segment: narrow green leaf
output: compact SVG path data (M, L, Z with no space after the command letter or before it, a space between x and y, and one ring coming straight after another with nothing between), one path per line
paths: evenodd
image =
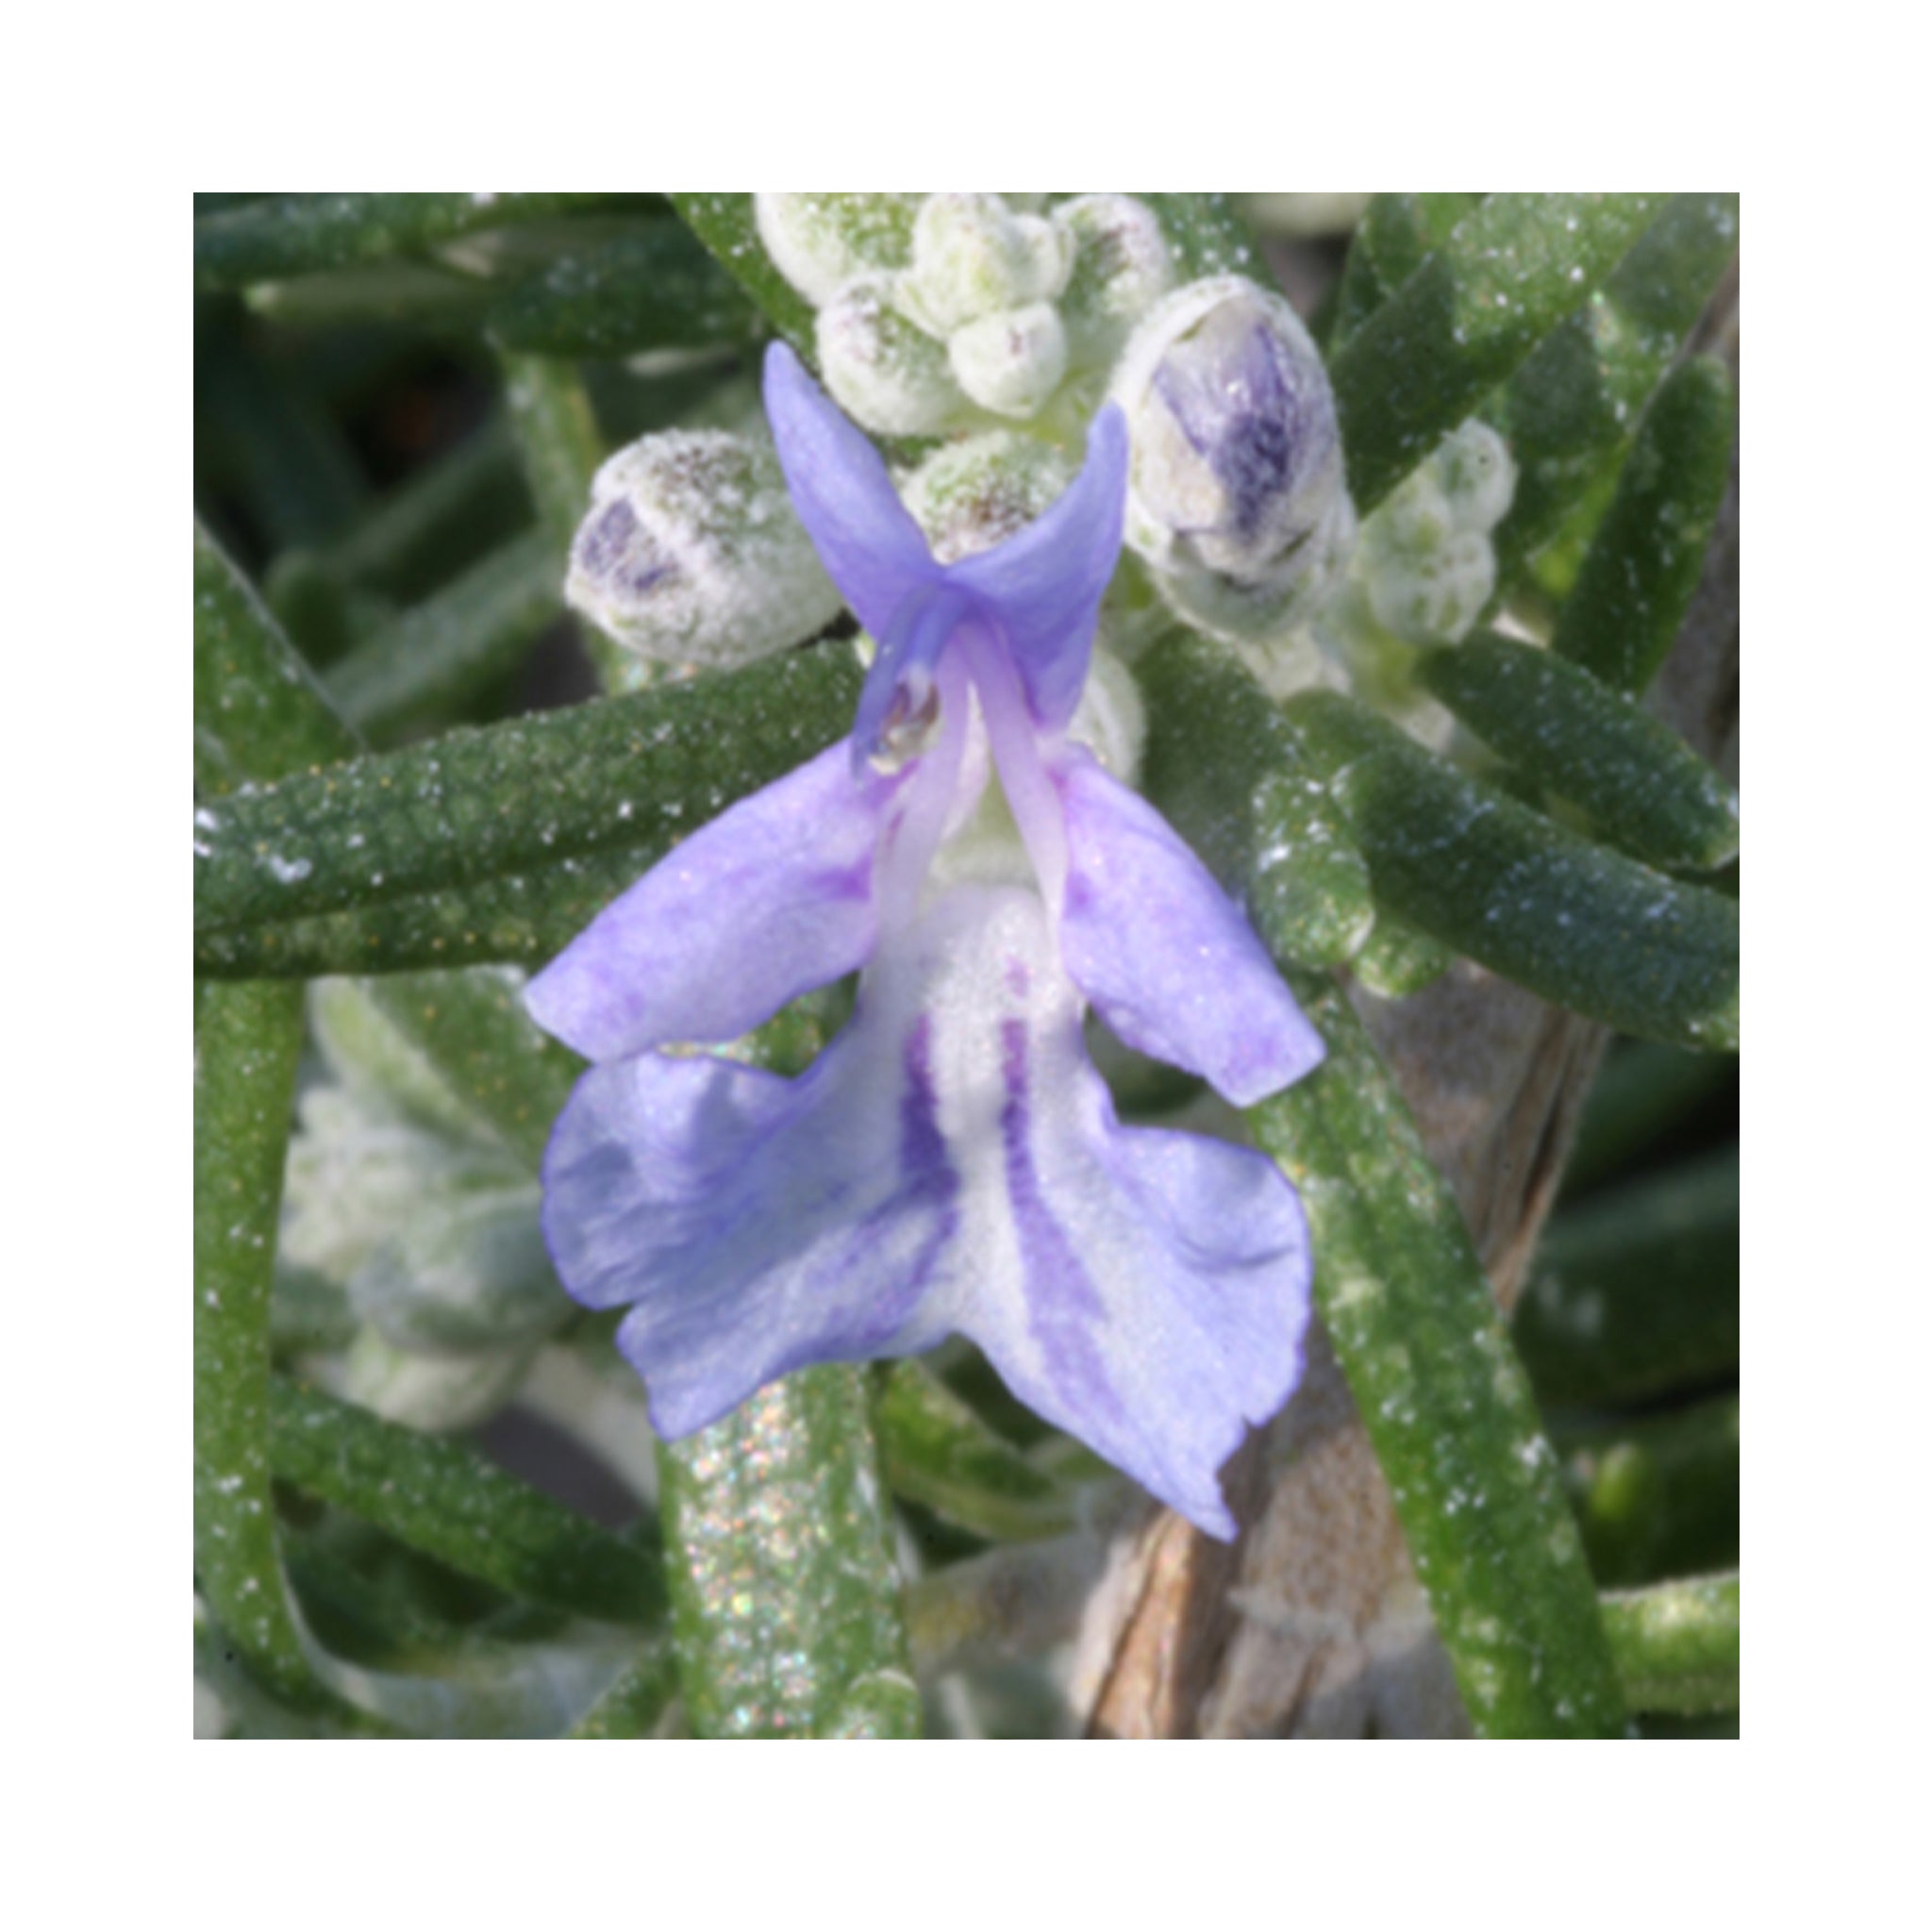
M196 1583L210 1611L250 1671L278 1698L308 1705L323 1695L307 1660L281 1570L266 1448L269 1364L268 1313L284 1159L301 1037L301 991L296 986L255 984L195 988L194 1246L194 1504Z
M733 802L820 752L846 729L859 680L849 651L796 653L732 674L464 731L236 797L200 814L197 841L197 929L210 935L225 927L229 944L197 950L198 968L225 975L318 971L313 956L276 932L315 914L358 907L367 945L319 970L368 971L458 962L457 957L393 957L368 915L458 888L496 887L477 899L479 925L535 894L518 881L602 860L593 887L639 875L680 838ZM497 958L533 957L527 929Z
M491 283L479 275L420 259L399 257L250 285L243 299L250 311L282 329L320 332L385 325L422 338L441 338L454 346L469 342L482 325L491 295Z
M1735 1078L1736 1063L1641 1041L1617 1041L1607 1055L1588 1097L1563 1180L1565 1197L1574 1196L1620 1171L1664 1133L1691 1115L1723 1083Z
M488 332L505 349L553 356L614 358L662 346L744 345L760 334L758 311L688 227L667 220L611 237L591 247L575 250L509 291L491 308Z
M195 375L196 466L197 489L205 476L230 487L271 550L329 541L353 523L366 507L367 490L359 463L337 421L282 366L271 366L241 330L218 324L197 333Z
M1735 1147L1598 1193L1587 1203L1565 1208L1552 1221L1538 1252L1535 1273L1516 1312L1514 1337L1544 1404L1601 1405L1641 1399L1736 1373L1740 1350L1739 1157Z
M1656 214L1657 196L1497 194L1476 207L1341 349L1331 367L1353 496L1359 511L1368 512L1497 386L1517 369L1544 336L1583 303Z
M1518 578L1527 558L1553 539L1626 447L1641 415L1737 251L1739 197L1734 194L1676 194L1610 275L1600 291L1548 336L1498 396L1488 413L1510 444L1518 474L1514 501L1495 537L1500 580L1506 587Z
M561 575L551 541L543 532L530 531L472 567L446 587L376 632L329 671L327 684L340 708L366 736L378 741L394 738L444 717L513 670L562 609Z
M397 1735L395 1728L379 1717L355 1708L336 1699L287 1701L251 1673L231 1638L198 1606L193 1629L193 1670L196 1680L218 1698L226 1725L219 1735L230 1740L387 1738Z
M1591 1579L1529 1391L1453 1197L1430 1160L1392 1079L1341 991L1327 980L1295 978L1298 994L1330 1047L1317 1073L1246 1115L1256 1140L1298 1187L1310 1221L1317 1304L1390 1486L1403 1529L1472 1721L1481 1736L1614 1735L1622 1730L1621 1707Z
M707 1737L910 1737L919 1732L920 1706L909 1660L860 1371L842 1365L804 1370L760 1391L732 1415L662 1451L664 1523L683 1692L693 1735Z
M764 315L808 360L816 361L814 309L774 266L758 231L753 196L749 193L674 193L669 197L679 215L733 278L744 289Z
M1447 243L1455 228L1484 198L1480 193L1391 194L1374 195L1356 229L1344 267L1327 346L1331 355L1337 353L1373 312L1418 269L1428 254Z
M1455 957L1450 949L1385 910L1377 913L1368 941L1349 962L1353 977L1372 992L1388 999L1406 999L1426 988L1449 970Z
M1019 1541L1055 1535L1074 1526L1072 1501L1058 1484L994 1431L920 1361L908 1360L894 1364L881 1378L874 1394L873 1418L889 1489L924 1507L947 1522L992 1541Z
M615 1681L567 1734L574 1739L605 1740L638 1740L655 1735L678 1689L676 1654L671 1643L654 1639L643 1647L635 1662Z
M1154 210L1174 257L1177 283L1236 273L1273 285L1246 223L1224 193L1146 193L1138 197Z
M251 283L310 274L393 255L426 249L469 234L539 218L613 206L625 198L602 194L369 193L280 195L211 214L195 222L194 248L196 289L242 288Z
M301 556L299 567L314 570L342 588L378 591L407 601L420 598L530 525L531 503L507 419L497 416L381 497L333 543ZM278 558L267 579L272 596L291 561Z
M1260 936L1277 957L1313 967L1341 963L1358 948L1374 920L1367 867L1297 732L1230 652L1192 634L1176 631L1136 661L1136 675L1146 699L1148 728L1141 779L1144 790L1228 891L1241 901Z
M1608 1594L1602 1603L1605 1623L1629 1706L1636 1710L1690 1715L1738 1709L1740 1695L1740 1579L1734 1574L1665 1583L1643 1591Z
M270 1391L270 1448L277 1476L368 1522L402 1541L514 1596L582 1616L622 1623L648 1623L661 1612L665 1591L655 1550L612 1536L499 1470L465 1444L418 1434L309 1389L276 1378Z
M1666 877L1581 837L1457 770L1363 707L1331 692L1310 692L1287 707L1349 820L1369 866L1375 897L1405 922L1557 1004L1642 1037L1708 1050L1735 1050L1738 1039L1738 906L1724 895Z
M195 780L199 791L222 791L236 783L270 778L292 768L331 764L354 754L355 737L333 714L325 694L253 590L197 522L194 532Z
M1737 794L1674 733L1595 676L1546 650L1489 632L1478 632L1460 645L1424 655L1420 667L1423 684L1468 727L1527 777L1584 810L1607 841L1649 863L1667 868L1710 870L1725 864L1739 850Z
M363 981L363 991L388 1021L429 1059L452 1091L509 1148L538 1169L552 1127L583 1068L578 1058L539 1030L525 1012L517 985L501 974L487 972L403 974Z
M1593 1571L1601 1584L1616 1588L1738 1565L1740 1537L1740 1399L1731 1393L1678 1409L1612 1424L1555 1430L1565 1476Z
M1641 424L1613 496L1558 618L1552 648L1612 687L1634 693L1644 690L1669 653L1696 589L1729 476L1735 405L1728 375L1720 362L1700 358L1680 365L1662 384Z

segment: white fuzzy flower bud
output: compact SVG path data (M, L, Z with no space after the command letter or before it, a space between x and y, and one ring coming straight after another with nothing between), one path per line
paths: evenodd
M566 588L567 601L618 642L656 661L710 668L738 666L808 639L836 614L841 602L795 517L774 450L761 441L718 430L687 430L649 435L609 458L593 480L591 506L574 541Z
M967 401L949 365L946 347L907 316L897 304L897 276L874 275L848 280L819 312L816 338L821 367L832 397L864 428L886 435L924 435L944 432L970 412Z
M1491 533L1508 509L1514 492L1515 468L1502 439L1485 424L1472 420L1451 434L1369 520L1363 530L1358 566L1375 622L1407 644L1422 646L1459 641L1473 626L1495 590L1496 567Z
M1354 535L1354 513L1347 495L1332 393L1317 349L1286 300L1231 275L1190 285L1163 299L1137 328L1116 372L1110 392L1126 412L1132 442L1125 538L1153 567L1162 593L1179 612L1209 629L1237 640L1278 636L1302 619L1327 589Z
M1015 534L1046 510L1074 480L1074 467L1060 451L1032 436L999 429L939 448L903 481L902 500L924 532L939 563L949 564L991 547Z
M911 261L913 227L923 198L915 194L795 194L763 193L755 196L755 213L759 235L777 270L815 307L823 307L845 281L862 274L905 268Z
M1032 416L1049 398L1065 375L1068 360L1066 338L1058 313L1050 302L1038 302L1024 307L1005 309L963 325L953 332L946 346L952 371L962 391L993 414L1022 419Z
M1137 323L1171 287L1174 274L1171 255L1158 219L1144 204L1125 194L1091 194L1067 202L1054 210L1053 223L1067 234L1074 251L1072 271L1058 307L1068 340L1070 360L1077 367L1101 367L1114 360Z
M950 193L929 195L920 208L912 234L912 267L901 290L902 305L932 334L945 338L963 325L1000 311L1054 300L1066 285L1073 259L1073 236L1058 225L1036 215L1013 213L998 195Z

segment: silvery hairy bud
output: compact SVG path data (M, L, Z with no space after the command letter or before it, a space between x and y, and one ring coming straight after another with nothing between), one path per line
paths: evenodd
M947 344L924 329L899 305L900 276L879 274L847 280L818 312L815 342L827 389L843 409L864 427L884 435L933 435L956 427L971 415L971 406L950 364Z
M914 224L924 197L917 194L805 194L759 193L753 200L758 233L776 269L816 308L824 306L842 284L858 275L907 267L911 259Z
M1491 532L1507 513L1514 495L1515 467L1502 438L1488 425L1473 419L1455 430L1363 525L1357 566L1375 622L1407 644L1424 646L1459 641L1473 626L1495 590L1496 565Z
M1061 495L1074 479L1075 466L1054 445L1022 433L999 429L938 448L902 481L902 497L941 565L995 546L1037 519Z
M1057 207L1052 219L1073 242L1073 267L1058 306L1071 360L1077 367L1099 367L1111 363L1142 316L1173 285L1172 257L1158 219L1146 205L1127 195L1104 193L1081 196Z
M1109 391L1126 411L1133 441L1125 538L1152 568L1162 594L1176 611L1201 627L1234 641L1274 639L1302 621L1328 588L1354 537L1355 518L1347 491L1332 392L1316 346L1284 298L1231 275L1191 284L1162 300L1134 331Z
M647 436L608 458L593 479L591 505L574 541L566 587L567 601L617 641L653 660L694 668L735 667L808 639L836 614L841 603L793 511L774 450L763 441L718 430L674 430Z

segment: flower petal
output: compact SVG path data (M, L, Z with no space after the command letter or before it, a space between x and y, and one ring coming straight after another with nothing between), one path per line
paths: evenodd
M1058 931L1065 968L1121 1040L1141 1052L1196 1073L1237 1106L1250 1106L1311 1072L1324 1055L1323 1041L1294 1001L1242 913L1154 808L1074 746L1055 766L1053 777L1063 806L1069 868Z
M849 743L843 740L786 777L741 801L690 837L600 914L525 991L525 1007L543 1028L591 1060L615 1059L672 1042L731 1041L766 1020L789 1000L854 970L870 955L875 937L874 858L902 780L873 774L855 783Z
M922 1308L957 1227L958 1177L934 1121L926 1034L868 1024L861 1013L804 1077L792 1082L723 1059L646 1055L588 1072L559 1120L545 1163L544 1228L559 1275L573 1296L592 1308L635 1304L618 1333L619 1346L647 1382L653 1424L667 1438L686 1434L724 1415L769 1380L809 1363L908 1352L940 1340Z
M803 1078L791 1082L718 1058L645 1056L587 1073L559 1123L545 1168L545 1229L560 1276L575 1297L594 1307L632 1304L618 1342L647 1381L654 1423L670 1436L704 1426L772 1378L810 1362L909 1353L958 1330L977 1341L1018 1394L1217 1537L1235 1533L1216 1476L1246 1429L1276 1410L1295 1382L1308 1302L1306 1228L1294 1192L1274 1164L1252 1151L1180 1134L1121 1128L1080 1040L1080 996L1059 969L1043 902L1021 887L960 886L944 894L866 973L853 1023Z
M764 376L765 408L793 505L825 569L866 630L882 641L895 613L917 589L938 583L941 575L919 528L900 500L877 450L823 392L790 347L780 341L767 351Z
M1191 1135L1122 1127L1080 1037L1080 996L1059 969L1042 902L1024 890L959 888L934 913L958 928L924 1004L933 1024L933 1090L964 1180L953 1263L933 1291L931 1315L976 1341L1015 1394L1046 1419L1065 1427L1212 1536L1235 1534L1216 1475L1247 1429L1277 1411L1299 1376L1310 1272L1306 1224L1294 1191L1274 1164L1254 1151Z
M1056 731L1071 720L1085 681L1101 601L1116 566L1122 542L1128 456L1125 420L1116 405L1101 410L1091 427L1085 462L1078 477L1042 515L1002 543L948 567L947 580L969 591L998 613L1037 724Z

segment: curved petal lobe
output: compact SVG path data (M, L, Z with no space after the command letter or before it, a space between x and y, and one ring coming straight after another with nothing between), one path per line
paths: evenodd
M1241 912L1155 808L1075 747L1055 766L1054 779L1064 808L1068 873L1058 933L1065 968L1118 1036L1133 1048L1199 1074L1234 1105L1249 1106L1291 1084L1320 1064L1324 1045L1291 996Z
M881 641L901 605L920 587L938 582L941 574L918 526L902 504L877 450L824 393L788 345L776 342L767 351L764 377L765 407L792 503L826 571L865 629Z
M1037 724L1058 731L1073 717L1086 677L1099 606L1119 559L1124 513L1128 448L1125 422L1117 405L1108 405L1092 423L1084 467L1075 481L1041 516L997 546L949 566L947 580L969 591L998 612Z
M862 965L876 940L874 859L902 780L873 774L855 783L849 742L841 741L788 776L741 801L686 840L610 906L525 989L525 1006L541 1026L592 1061L614 1059L671 1042L727 1042L762 1023L788 1002Z

